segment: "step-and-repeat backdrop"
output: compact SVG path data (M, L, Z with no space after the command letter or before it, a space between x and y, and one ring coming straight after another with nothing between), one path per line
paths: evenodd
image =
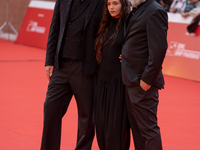
M56 2L44 1L31 1L28 7L27 11L20 29L16 40L15 42L18 43L27 45L40 48L46 49L47 40L52 16L55 3Z
M169 19L168 40L168 48L164 62L163 66L163 70L164 74L193 80L198 81L200 81L200 25L198 25L198 26L194 33L189 34L187 31L187 27L190 22L192 21L192 17L184 18L179 14L176 14L168 13Z
M195 33L189 34L187 31L187 26L191 21L193 17L184 18L179 14L168 13L169 19L168 42L168 48L164 62L163 67L163 73L167 75L184 78L197 81L200 81L200 25L196 28ZM18 43L36 47L46 49L46 46L51 19L52 18L55 2L45 1L31 1L29 5L28 9L21 27L17 38L15 42Z

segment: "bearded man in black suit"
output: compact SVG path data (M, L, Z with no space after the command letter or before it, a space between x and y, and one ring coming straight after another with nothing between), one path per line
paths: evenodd
M76 150L90 150L94 136L93 111L94 82L97 66L94 47L94 41L96 37L101 18L104 0L56 0L54 11L50 28L48 39L45 64L46 68L46 75L49 80L48 89L44 106L44 123L41 150L59 150L60 146L61 132L62 118L66 112L73 95L75 98L77 103L78 113L78 129Z
M158 90L164 87L164 80L162 72L162 65L165 55L167 48L167 41L168 19L167 13L165 9L159 4L154 0L130 0L133 7L133 10L127 18L125 22L126 31L125 35L124 44L122 50L122 76L126 91L126 100L129 120L132 131L135 144L137 150L162 150L162 145L160 133L160 129L157 122L157 108L159 100L158 99Z

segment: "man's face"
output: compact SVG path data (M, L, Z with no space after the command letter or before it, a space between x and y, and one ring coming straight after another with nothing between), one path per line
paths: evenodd
M146 1L147 0L129 0L134 8L135 7L136 7L142 3Z

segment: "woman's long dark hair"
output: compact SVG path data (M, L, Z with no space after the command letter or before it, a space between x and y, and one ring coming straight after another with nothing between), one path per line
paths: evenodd
M108 10L107 3L108 0L105 0L105 5L104 5L102 17L99 29L97 35L97 39L96 37L95 43L96 59L98 63L100 63L102 58L102 48L105 41L105 37L108 31L111 27L113 22L113 18L110 14ZM120 13L120 16L117 24L116 29L114 33L106 43L110 42L114 43L117 37L119 31L126 18L130 11L130 2L127 0L120 0L120 1L122 5Z

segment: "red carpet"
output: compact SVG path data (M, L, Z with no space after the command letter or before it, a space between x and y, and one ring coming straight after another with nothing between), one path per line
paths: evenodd
M48 82L45 75L44 61L45 57L45 50L15 44L9 41L0 39L0 150L39 150L42 132L43 116L43 106ZM200 82L165 76L166 85L164 90L160 90L160 101L158 113L158 120L161 130L163 145L164 150L200 150L200 99L199 95L200 87ZM76 144L77 118L76 104L74 100L72 100L68 111L63 120L62 141L61 146L61 150L73 150ZM92 150L98 150L98 148L95 137ZM132 143L130 150L134 150Z

